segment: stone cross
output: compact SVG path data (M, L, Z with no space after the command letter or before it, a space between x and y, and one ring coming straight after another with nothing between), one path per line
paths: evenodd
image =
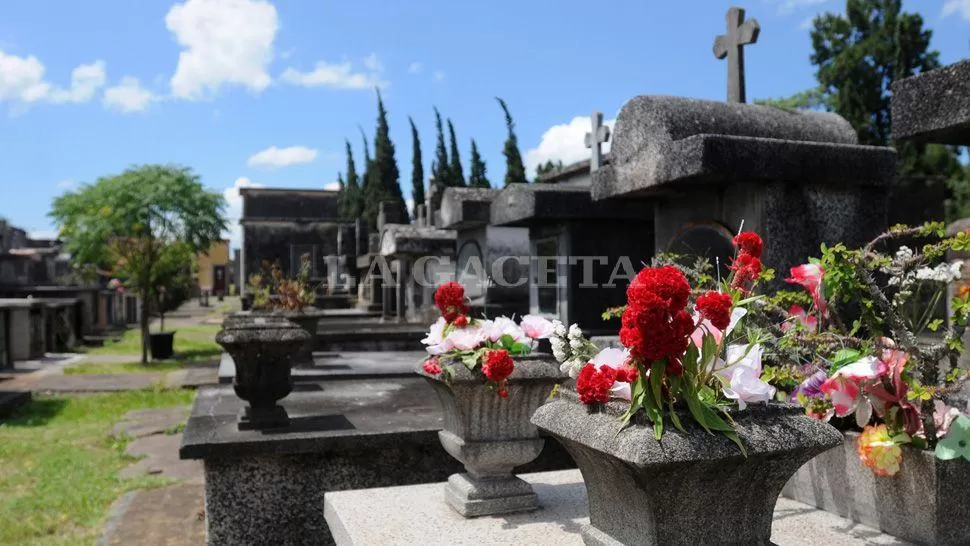
M715 55L718 59L728 58L728 102L746 102L745 92L743 46L756 43L760 32L760 26L756 19L744 20L745 12L743 8L731 7L727 13L727 33L716 37L713 50Z
M585 146L591 149L590 171L594 172L600 168L602 161L601 144L607 142L610 136L610 131L609 127L602 124L604 115L600 112L594 112L591 118L592 132L585 135Z

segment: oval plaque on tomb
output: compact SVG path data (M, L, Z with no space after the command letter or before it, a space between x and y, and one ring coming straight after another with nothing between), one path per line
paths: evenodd
M488 281L488 277L485 268L483 255L477 241L467 241L462 246L458 253L456 278L465 288L465 295L472 299L484 296Z
M684 225L671 239L665 251L682 256L684 265L693 266L697 258L706 258L713 265L720 263L720 275L724 278L729 272L728 267L735 254L735 249L732 241L733 233L718 222L693 222Z

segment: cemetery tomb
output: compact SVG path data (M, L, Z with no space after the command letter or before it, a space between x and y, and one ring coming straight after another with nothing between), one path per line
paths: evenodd
M892 135L894 139L957 145L970 145L970 63L970 59L894 82L892 90Z
M383 286L384 318L403 322L430 323L437 313L433 297L436 286L454 275L454 265L456 231L432 227L422 227L406 224L384 224L381 231L380 254L392 271L395 284Z

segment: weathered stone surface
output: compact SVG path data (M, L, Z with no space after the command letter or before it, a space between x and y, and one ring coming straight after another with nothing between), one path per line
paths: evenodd
M194 546L205 543L205 533L203 511L203 488L201 483L184 483L158 488L130 492L115 502L110 511L104 531L97 545L102 546L128 546L134 544L145 544L171 546Z
M155 434L160 434L177 426L184 423L188 417L191 410L189 406L178 406L176 407L157 409L135 410L130 411L124 415L121 422L114 425L113 432L116 437L127 436L133 438L139 438Z
M583 473L588 492L591 525L582 532L588 544L666 545L693 544L766 544L770 538L773 508L783 485L807 459L842 443L841 435L829 424L805 416L802 409L787 405L754 406L733 415L748 455L744 457L736 445L723 435L707 434L685 413L681 419L687 434L668 427L661 441L655 440L653 428L639 415L622 431L619 419L628 405L615 401L596 409L579 404L575 392L564 388L558 398L540 407L532 422L565 445ZM715 506L719 509L697 509Z
M380 254L384 256L413 255L419 256L430 255L453 255L456 235L453 230L442 229L431 227L420 227L407 224L386 224L381 232L380 247Z
M631 219L642 220L645 216L650 217L650 211L639 204L622 201L606 203L592 201L589 187L560 184L511 184L502 190L492 203L491 212L491 224L502 226L528 225L558 220L573 220L608 219L614 220ZM596 172L604 172L606 168Z
M684 189L683 183L723 184L737 182L774 182L828 184L840 186L859 185L888 186L895 171L895 153L891 149L856 145L857 137L849 122L834 114L780 109L773 107L662 96L639 96L626 103L618 115L611 147L611 165L595 172L592 193L595 200L624 195L652 195Z
M905 447L900 471L895 477L878 477L860 463L856 448L858 433L848 432L842 446L818 456L807 463L790 479L782 492L784 496L875 528L905 540L932 545L961 545L970 543L970 494L970 464L963 460L939 461L931 452Z
M295 382L303 382L344 379L349 380L403 378L413 377L414 362L420 361L427 356L425 351L379 351L324 353L315 353L313 363L292 369L292 377ZM229 353L223 353L219 369L219 384L231 384L235 374L235 365ZM411 347L417 346L418 340L411 340Z
M442 448L437 436L443 422L438 404L425 380L415 377L409 379L323 382L319 392L295 392L281 401L291 418L290 428L266 432L237 430L234 417L243 403L226 387L201 389L183 435L180 455L184 458L205 460L206 502L210 544L327 544L331 540L323 516L323 498L326 491L442 481L462 466ZM537 460L520 471L571 467L573 462L557 443L550 441Z
M180 460L178 452L181 438L180 434L171 434L159 433L135 439L126 446L126 454L140 459L119 472L119 477L123 479L144 475L156 475L177 480L184 480L199 484L203 482L202 465L200 461L190 460Z
M450 187L443 191L440 213L442 221L441 227L447 229L466 229L487 224L490 220L490 204L499 193L499 190L486 188Z
M956 145L970 145L970 63L969 59L955 64L896 81L892 87L892 137L898 140L910 139L927 142Z
M456 513L442 501L441 483L328 493L325 500L325 514L338 546L368 546L382 544L452 545L457 544L535 544L582 545L583 541L580 530L589 523L586 490L579 470L522 474L538 495L541 508L531 512L467 519ZM902 546L906 543L862 525L855 524L831 514L781 497L775 508L771 542L783 546L815 546L824 545L857 546L890 545ZM375 514L380 514L380 525L375 525ZM693 509L714 509L718 504ZM702 541L697 544L715 544L710 541Z
M515 369L508 379L509 397L503 398L484 385L485 377L479 368L472 372L459 361L442 361L442 366L452 366L453 373L447 382L417 367L417 373L426 378L434 388L441 403L445 419L444 428L439 434L441 442L447 452L463 463L468 473L450 476L446 489L446 499L456 511L467 517L536 509L536 497L524 482L512 474L513 469L535 460L542 450L544 441L530 420L531 415L548 397L553 388L564 379L557 362L548 355L533 354L515 359Z

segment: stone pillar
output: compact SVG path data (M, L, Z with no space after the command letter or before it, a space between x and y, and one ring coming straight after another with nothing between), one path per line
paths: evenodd
M404 256L399 258L398 263L397 291L397 308L396 319L398 323L403 323L407 321L408 297L408 286L411 282L410 267L411 266L409 257Z

